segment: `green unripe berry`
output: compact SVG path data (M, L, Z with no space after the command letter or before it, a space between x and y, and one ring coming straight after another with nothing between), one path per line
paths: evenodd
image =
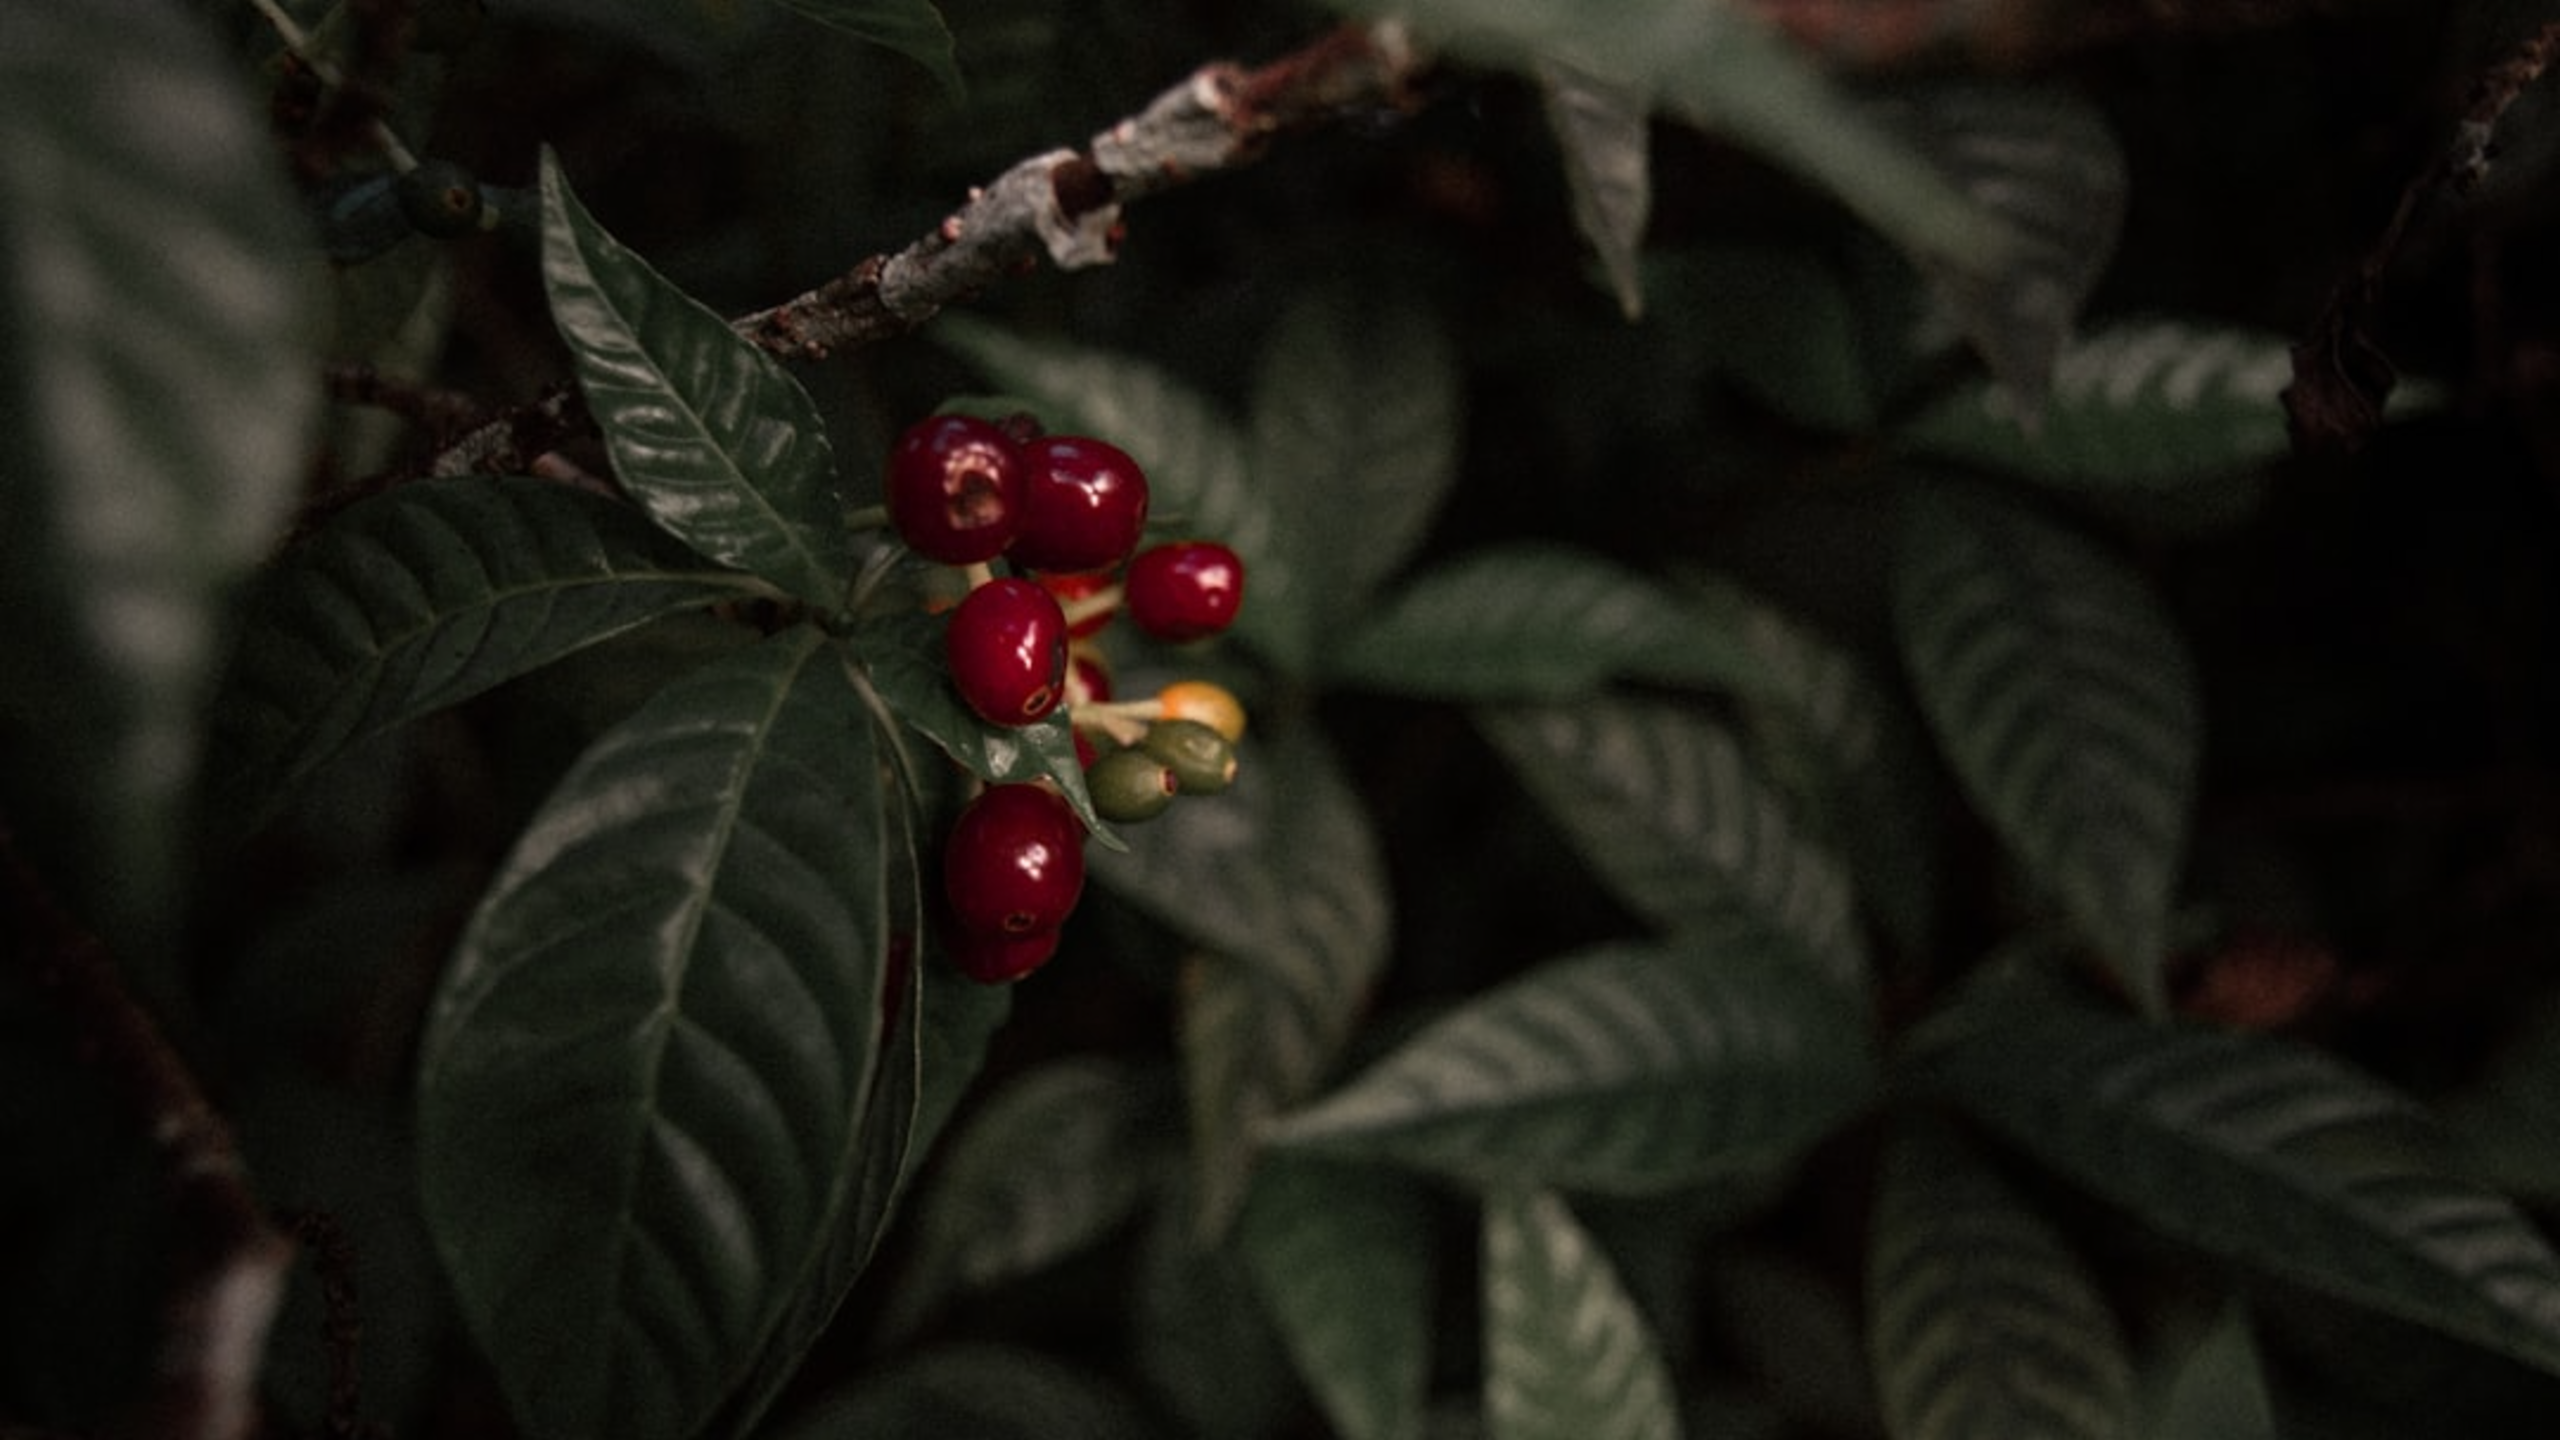
M439 238L450 238L470 232L480 225L483 206L480 184L467 168L450 160L426 159L398 177L395 190L403 214L420 233Z
M1111 823L1134 823L1152 819L1170 806L1181 784L1173 770L1163 761L1137 748L1115 750L1098 757L1084 772L1085 784L1097 814Z
M1209 724L1187 719L1169 719L1153 722L1137 749L1170 769L1183 795L1220 794L1232 784L1238 764L1233 744Z

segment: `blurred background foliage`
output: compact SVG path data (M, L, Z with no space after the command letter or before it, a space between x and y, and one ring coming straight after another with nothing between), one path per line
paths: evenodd
M2560 913L2560 367L2560 101L2546 85L2518 104L2485 189L2423 215L2386 279L2375 335L2405 374L2441 385L2443 401L2350 457L2278 461L2245 513L2133 525L2136 553L2196 647L2208 725L2189 893L2213 896L2180 979L2192 1008L2312 1037L2467 1118L2486 1164L2552 1198L2554 955ZM1657 124L1647 314L1630 322L1594 276L1534 93L1500 74L1449 71L1416 113L1366 115L1278 147L1263 164L1138 206L1116 266L1022 276L969 307L1015 329L1136 356L1241 409L1264 338L1298 299L1324 288L1426 308L1453 339L1467 398L1460 479L1411 569L1505 540L1563 541L1638 565L1719 571L1876 657L1887 657L1888 485L1865 437L1811 427L1735 379L1738 343L1689 288L1706 256L1821 265L1882 306L1904 292L1897 261L1830 201L1723 142ZM931 229L965 190L1027 154L1083 139L1212 57L1263 58L1304 42L1334 17L1280 0L990 0L948 6L963 95L914 62L748 0L493 0L483 33L457 54L412 65L401 109L410 142L499 186L529 186L546 143L604 224L689 291L730 314L769 304ZM501 1433L497 1403L438 1305L403 1142L416 1011L491 865L575 751L716 636L661 626L382 741L322 777L285 824L221 866L186 979L190 1020L266 1195L330 1209L361 1243L367 1409L415 1437ZM2472 83L2547 6L2371 0L2217 8L2054 1L2006 6L2061 41L1979 55L1878 56L1860 84L1983 65L2068 83L2100 106L2126 153L2131 205L2089 321L2169 314L2303 335L2445 139ZM1311 696L1385 845L1397 930L1381 1008L1479 989L1539 958L1637 928L1570 854L1456 708L1338 691ZM85 1410L129 1367L148 1244L95 1256L58 1236L145 1235L150 1217L65 1227L66 1196L131 1196L137 1179L74 1106L30 1105L62 1065L22 1007L0 1010L13 1161L59 1187L9 1197L7 1287L81 1298L69 1312L10 1307L0 1389L31 1413ZM336 279L338 350L488 401L530 400L568 372L528 246L502 233L402 248ZM1869 1435L1873 1413L1817 1379L1848 1337L1819 1297L1855 1282L1854 1217L1826 1199L1818 1160L1797 1204L1715 1264L1708 1334L1662 1310L1665 1338L1756 1377L1729 1434ZM1013 1416L1035 1407L1106 1433L1127 1402L1106 1388L1186 1365L1138 1360L1110 1296L1156 1239L1137 1226L1103 1248L934 1318L937 1334L1079 1362L1016 1361ZM1172 941L1124 904L1099 896L995 1045L991 1083L1085 1051L1152 1068L1170 1060ZM900 425L985 381L930 330L803 370L844 457L878 456ZM408 463L436 438L341 409L318 484ZM2002 931L1995 858L1959 849L1941 949L1967 954ZM327 1384L307 1293L278 1332L274 1390L315 1434ZM2423 1393L2425 1353L2320 1382L2391 1412ZM860 1314L816 1354L799 1399L867 1364ZM2408 1345L2399 1330L2305 1303L2306 1328L2380 1327L2344 1353ZM246 58L272 49L246 7L201 3ZM1279 1371L1218 1376L1238 1390L1291 1384ZM915 1255L893 1245L873 1296Z

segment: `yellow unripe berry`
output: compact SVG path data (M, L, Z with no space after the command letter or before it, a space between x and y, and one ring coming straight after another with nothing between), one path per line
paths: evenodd
M1164 719L1188 719L1207 725L1233 744L1240 741L1246 727L1246 716L1240 701L1224 687L1206 681L1188 680L1166 686L1157 696Z

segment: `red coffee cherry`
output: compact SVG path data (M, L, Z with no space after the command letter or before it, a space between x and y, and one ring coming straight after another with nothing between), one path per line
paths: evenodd
M1059 930L1051 929L1020 936L986 935L956 929L948 935L945 949L955 965L972 980L991 985L1010 983L1023 978L1052 959L1060 940Z
M1231 548L1214 542L1188 541L1154 546L1142 551L1130 562L1124 582L1124 602L1133 623L1150 636L1176 642L1198 639L1222 632L1234 622L1244 594L1244 564Z
M1141 539L1148 506L1148 482L1136 462L1118 447L1087 437L1049 435L1034 439L1020 448L1026 483L1023 521L1009 554L1016 564L1032 570L1078 572L1114 567L1129 556Z
M992 785L963 808L944 846L944 886L960 930L981 939L1018 939L1055 930L1074 908L1084 883L1083 827L1062 797L1044 786L1027 784Z
M893 450L885 483L885 499L891 523L908 546L929 559L956 565L982 563L1002 554L1015 539L1024 514L1024 474L1017 445L995 424L959 414L930 417L907 428Z
M951 612L945 633L946 661L955 687L974 712L996 725L1021 726L1040 720L1056 708L1064 692L1068 659L1067 624L1054 599L1033 581L1005 576L976 587Z

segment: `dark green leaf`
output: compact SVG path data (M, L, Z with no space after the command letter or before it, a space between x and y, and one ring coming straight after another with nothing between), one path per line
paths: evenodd
M988 1345L949 1346L918 1355L863 1381L777 1432L776 1440L882 1440L886 1437L949 1437L970 1440L1149 1440L1163 1433L1134 1399L1099 1377L1034 1351Z
M1259 1164L1237 1239L1260 1292L1304 1378L1334 1427L1347 1440L1419 1440L1430 1376L1433 1296L1433 1239L1427 1199L1408 1179L1392 1172L1276 1153Z
M2293 378L2289 339L2285 336L2162 320L2117 324L2068 344L2059 355L2046 403L2021 410L2017 398L1986 382L1961 389L1916 418L1897 438L1912 451L1972 463L2076 493L2114 499L2190 498L2200 504L2232 491L2240 474L2286 454L2290 447L2281 395Z
M899 718L966 770L993 785L1047 779L1057 786L1098 844L1112 851L1127 848L1115 831L1092 810L1072 732L1063 711L1030 726L994 726L971 710L950 682L943 641L944 617L917 613L871 620L857 631L853 641L873 684Z
M1983 212L2004 222L2010 243L1999 266L1983 266L1977 256L1920 254L1916 258L1950 302L1957 323L1980 351L2000 385L2032 410L2041 402L2078 311L2113 255L2126 202L2125 162L2103 118L2091 105L2065 92L2014 84L1963 83L1901 88L1875 104L1878 118L1929 159Z
M2159 1378L2154 1421L2145 1430L2147 1440L2279 1440L2264 1369L2245 1308L2234 1303L2184 1352L2171 1357Z
M1364 1009L1389 952L1390 914L1383 864L1367 817L1322 738L1300 723L1260 725L1243 740L1236 787L1210 801L1179 803L1163 817L1132 830L1130 854L1091 856L1092 875L1206 949L1190 963L1179 1016L1200 1172L1196 1181L1205 1229L1217 1231L1243 1197L1254 1129L1262 1120L1308 1095L1321 1083Z
M2122 1440L2132 1434L2133 1380L2124 1336L2091 1274L2054 1228L1952 1134L1928 1127L1905 1132L1886 1152L1872 1220L1868 1285L1872 1359L1890 1431L1899 1440L1995 1440L2030 1434L2060 1440Z
M856 567L823 423L809 394L774 359L738 336L720 316L686 295L604 231L577 200L547 151L542 169L544 269L553 320L572 350L579 380L622 483L667 529L721 564L752 571L817 607L839 606Z
M0 427L9 437L0 476L0 602L10 618L0 635L0 792L20 838L134 963L157 963L186 826L172 823L197 778L200 724L233 587L273 542L307 475L305 448L320 401L306 300L311 239L233 63L184 7L116 0L100 4L10 6L0 49Z
M1582 234L1627 319L1634 320L1644 315L1644 277L1637 260L1644 243L1645 220L1653 213L1653 151L1651 125L1643 106L1552 62L1538 66L1538 94L1546 101L1547 124L1564 156L1564 179L1573 196L1573 224Z
M1236 1440L1286 1440L1304 1413L1304 1397L1287 1349L1261 1304L1253 1279L1235 1245L1203 1237L1188 1217L1200 1207L1194 1202L1159 1205L1141 1241L1135 1286L1133 1347L1137 1366L1161 1404L1194 1436L1232 1437Z
M2197 681L2184 644L2137 574L2084 539L1995 496L1952 484L1931 484L1913 493L1894 579L1893 618L1917 697L1956 774L2024 872L2049 891L2139 1002L2155 1011L2164 1006L2169 907L2183 858L2200 744Z
M753 577L714 569L629 506L565 486L524 478L467 477L414 483L351 507L277 560L252 593L213 728L216 813L249 824L281 800L281 793L350 745L417 716L453 704L660 615L763 592Z
M1488 1440L1675 1440L1681 1429L1675 1393L1658 1343L1607 1260L1559 1197L1544 1191L1508 1192L1488 1198L1483 1219L1484 1399Z
M1447 699L1566 699L1613 678L1640 678L1705 686L1745 681L1757 671L1756 659L1730 635L1696 623L1666 586L1599 556L1543 543L1523 542L1478 551L1426 573L1381 603L1324 662L1332 678L1397 693Z
M1864 1022L1856 1008L1800 959L1703 941L1599 948L1549 963L1444 1015L1339 1090L1275 1125L1269 1139L1288 1149L1386 1160L1484 1185L1539 1184L1637 1194L1720 1178L1760 1175L1783 1165L1867 1100L1871 1081Z
M1946 1096L2064 1175L2129 1210L2153 1228L2229 1260L2460 1338L2560 1375L2560 1261L2526 1215L2456 1170L2440 1130L2408 1099L2319 1053L2265 1036L2154 1025L2014 985L1971 997L1915 1039L1909 1074L1922 1090Z
M965 89L956 60L954 38L937 6L929 0L780 0L787 8L864 40L874 42L906 55L928 69L950 97L959 98Z
M1479 708L1476 723L1602 881L1632 908L1669 929L1709 922L1737 910L1792 940L1810 960L1852 993L1864 987L1863 946L1846 871L1798 822L1785 796L1769 782L1730 731L1693 708L1664 701L1601 695L1576 702Z
M1435 321L1407 303L1330 291L1296 305L1264 341L1252 402L1251 475L1276 517L1276 538L1287 562L1270 573L1248 568L1248 600L1238 629L1293 674L1314 667L1323 643L1365 612L1372 593L1420 541L1455 478L1461 405L1453 356Z
M1101 1058L1071 1058L1020 1075L992 1094L954 1135L915 1206L915 1240L882 1326L887 1339L906 1332L944 1302L1040 1270L1103 1238L1137 1212L1171 1157L1165 1120L1172 1098L1159 1078Z
M1918 146L1829 79L1810 57L1745 6L1678 0L1622 0L1599 25L1581 0L1332 0L1337 9L1404 16L1430 40L1528 72L1543 62L1562 65L1740 143L1820 185L1918 261L1977 285L1995 285L2029 249L2001 214L1980 206Z
M424 1204L458 1301L532 1435L689 1436L715 1412L788 1314L846 1210L860 1159L854 1148L876 1071L895 910L885 889L903 830L870 711L838 646L806 628L790 630L679 680L591 747L535 818L484 898L430 1014L419 1083Z
M1649 278L1660 323L1677 328L1679 343L1700 355L1707 368L1780 416L1820 429L1855 435L1872 427L1882 411L1882 358L1871 353L1874 310L1862 307L1847 280L1819 257L1794 249L1737 246L1682 252L1658 264Z

